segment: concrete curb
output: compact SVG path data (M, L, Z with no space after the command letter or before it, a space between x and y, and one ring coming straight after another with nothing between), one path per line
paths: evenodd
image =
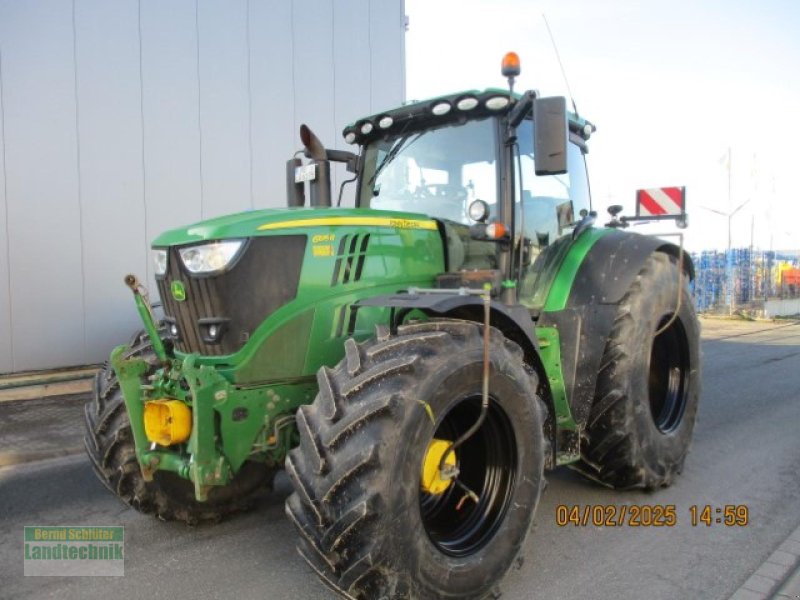
M27 463L81 454L85 451L83 445L38 452L16 452L0 453L0 468L14 466Z
M92 366L84 368L31 373L16 375L0 376L0 403L13 401L39 399L55 396L78 394L91 391L93 378L98 371L98 367Z
M775 593L772 600L800 600L800 566L794 572Z
M70 455L83 453L84 424L83 420L84 406L91 394L85 393L77 393L48 397L0 402L0 438L4 442L0 447L0 468L45 460Z
M798 527L766 560L744 583L730 598L730 600L800 600L800 527Z

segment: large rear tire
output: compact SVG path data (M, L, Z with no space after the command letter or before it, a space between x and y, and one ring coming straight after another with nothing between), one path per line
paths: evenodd
M262 464L246 462L228 486L211 488L207 502L196 502L193 483L170 472L157 471L151 483L144 480L135 453L135 446L129 420L119 382L112 368L107 364L95 377L92 399L84 407L86 432L84 438L84 444L95 473L102 483L125 503L140 512L154 515L163 520L175 520L193 524L203 521L218 521L225 515L249 509L258 498L269 490L275 471ZM131 341L127 357L144 358L151 366L150 373L156 368L157 360L147 336L138 332Z
M345 359L334 369L322 368L318 374L320 391L313 404L301 407L297 414L300 445L290 453L285 467L296 491L287 499L287 514L300 533L299 553L331 588L349 598L482 598L493 589L511 565L525 540L543 485L544 446L542 409L536 393L537 375L523 364L522 350L497 330L491 329L490 404L484 422L474 435L455 450L459 481L477 494L477 503L466 497L465 489L451 482L443 493L430 493L421 487L421 469L432 440L454 441L475 423L480 413L482 372L482 327L471 322L438 320L401 326L396 336L378 332L378 339L359 345L348 339Z
M690 446L699 401L700 375L699 328L691 296L686 285L679 289L679 267L676 258L657 251L649 257L620 304L601 364L594 403L587 426L587 439L582 445L582 460L575 468L590 478L616 489L642 488L649 490L669 486L681 471ZM679 294L680 306L675 315Z

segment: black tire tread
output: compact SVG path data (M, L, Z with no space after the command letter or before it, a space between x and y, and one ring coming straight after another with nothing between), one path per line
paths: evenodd
M669 463L660 460L656 470L647 464L634 438L634 412L633 401L624 384L626 380L620 373L627 373L634 362L643 358L628 344L635 322L632 305L647 295L656 270L673 267L676 274L678 268L673 258L664 253L656 252L649 257L622 299L600 365L594 403L587 422L587 428L581 448L581 461L572 467L587 477L606 486L618 489L640 489L651 490L669 486L682 469L688 447L679 460ZM690 315L694 319L694 308L690 305Z
M296 490L286 501L286 514L300 533L299 553L327 586L346 598L409 597L411 583L398 576L388 576L380 563L382 536L372 527L384 504L383 489L376 483L383 467L380 444L370 444L369 440L382 439L393 434L395 424L403 418L404 411L425 409L424 403L410 399L404 391L403 381L410 377L423 377L424 358L481 335L482 327L476 323L443 319L400 326L395 336L379 328L374 339L360 345L349 339L345 345L345 358L336 369L321 368L320 373L320 396L314 404L303 406L297 414L301 443L288 456L285 468ZM492 327L493 343L503 340L503 348L522 365L522 351ZM528 369L530 390L536 390L536 375ZM324 474L320 476L319 463L325 464ZM537 410L545 411L538 399Z

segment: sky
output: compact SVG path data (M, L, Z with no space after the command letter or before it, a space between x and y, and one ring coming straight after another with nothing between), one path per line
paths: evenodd
M599 128L590 141L589 166L594 206L604 223L608 204L622 204L625 214L633 215L637 188L686 185L690 227L684 231L688 250L725 249L728 242L728 218L707 209L728 213L746 203L731 219L733 247L747 247L752 241L757 249L800 249L799 139L800 131L800 0L725 1L527 0L405 0L409 24L406 36L406 96L410 101L465 89L506 86L499 69L503 53L513 50L520 55L522 68L515 90L536 89L543 95L569 95L542 14L546 15L564 65L569 85L580 113ZM664 223L636 229L645 232L678 231ZM727 159L731 155L731 187L729 195Z

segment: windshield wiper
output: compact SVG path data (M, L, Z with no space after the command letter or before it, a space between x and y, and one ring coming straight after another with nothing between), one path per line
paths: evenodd
M396 141L394 145L392 146L376 169L374 173L367 183L370 187L374 183L377 177L381 172L399 153L403 148L409 146L426 132L422 131L415 134L410 134Z

